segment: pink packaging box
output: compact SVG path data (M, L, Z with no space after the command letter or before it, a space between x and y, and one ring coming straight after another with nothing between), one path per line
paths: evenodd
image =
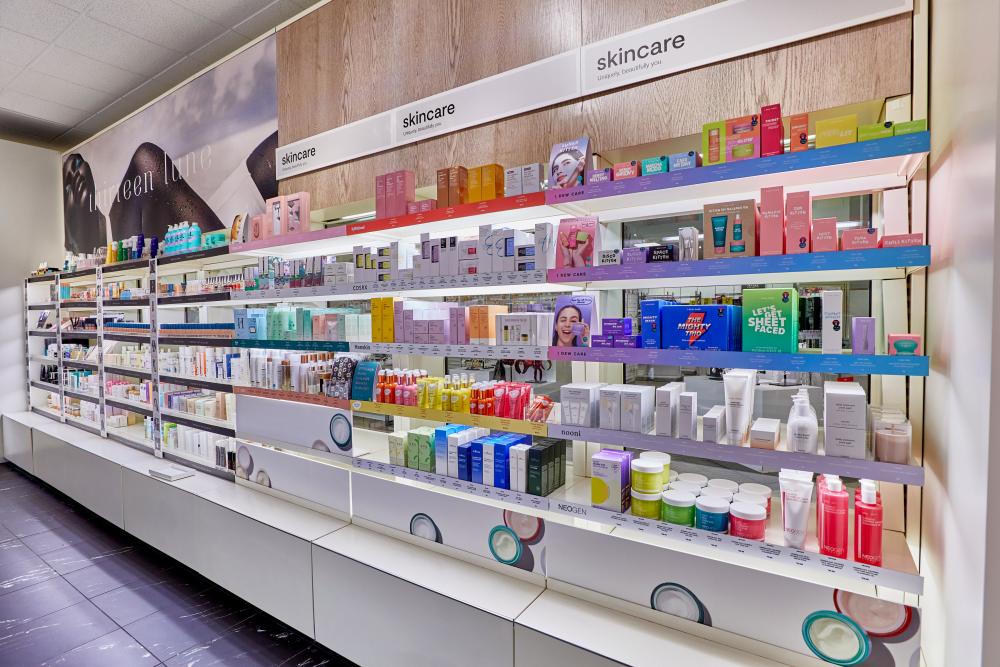
M760 118L761 122L761 156L765 157L783 154L784 128L782 122L781 109L780 104L773 104L761 108Z
M598 218L593 216L586 217L570 218L560 220L558 230L558 243L556 253L556 268L581 268L594 266L593 258L600 250L598 242Z
M836 218L820 218L813 220L811 240L812 244L812 252L825 252L838 250L838 241L837 222Z
M297 233L309 230L311 206L311 195L307 192L298 192L284 197L286 206L286 233Z
M407 215L415 214L419 212L419 206L418 202L413 202L411 201L406 203L406 211Z
M428 338L429 334L425 333L417 333L415 332L413 336L413 344L428 344L429 340Z
M759 227L757 231L757 240L758 254L762 256L784 254L785 236L784 193L782 185L761 189L759 211Z
M841 246L841 250L851 250L877 248L877 230L874 228L846 229L841 236L840 242Z
M418 208L417 212L421 213L426 212L433 210L437 207L437 201L434 199L427 199L416 202Z
M924 244L922 232L913 234L902 234L886 235L881 238L878 243L878 247L883 248L918 246Z
M383 174L376 176L375 184L376 216L377 219L386 218L386 200L385 196L386 176Z
M806 253L810 252L811 223L811 197L808 191L787 193L785 205L785 254L792 254Z
M887 346L889 355L893 356L896 355L919 356L923 355L922 344L922 337L918 335L906 334L888 334Z
M288 228L288 211L286 202L284 197L279 196L265 201L265 215L267 216L265 222L264 238L278 236L286 233Z
M615 181L638 177L640 168L637 161L634 160L629 162L618 163L614 165L613 178Z
M394 191L393 216L398 216L406 214L407 210L407 203L415 200L415 179L413 171L403 170L394 172L395 186Z
M752 115L726 120L726 161L731 162L760 157L760 124L759 115Z
M398 215L394 210L396 195L396 186L395 171L384 175L385 186L384 187L384 216L388 218Z

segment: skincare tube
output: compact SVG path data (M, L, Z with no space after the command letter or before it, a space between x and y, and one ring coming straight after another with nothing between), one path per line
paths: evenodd
M723 377L726 406L726 417L728 440L729 444L737 446L743 445L749 423L749 416L750 408L747 404L750 393L750 383L753 379L749 371L736 369L726 372Z
M812 472L786 469L781 469L779 479L781 493L782 519L785 545L794 548L800 549L804 548L807 532L813 488Z
M714 254L724 254L726 249L726 242L728 217L725 215L711 217L713 240L713 246Z

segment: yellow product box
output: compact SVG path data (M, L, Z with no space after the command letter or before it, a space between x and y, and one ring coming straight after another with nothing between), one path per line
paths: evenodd
M381 322L382 328L380 342L390 343L394 342L394 309L395 297L386 297L382 299L382 313Z
M817 120L815 124L815 147L820 148L857 142L858 127L856 113L824 120Z
M382 342L382 311L381 298L370 298L370 306L372 329L372 342Z
M476 167L467 169L467 198L465 203L471 203L480 201L484 199L482 190L483 180L483 171L484 167Z
M481 195L480 200L485 201L504 197L504 170L502 166L497 164L489 164L481 167Z

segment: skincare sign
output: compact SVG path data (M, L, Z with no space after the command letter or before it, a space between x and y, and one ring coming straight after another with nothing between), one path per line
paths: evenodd
M855 26L912 10L912 0L842 0L833 3L822 0L730 0L507 71L277 148L277 179L283 179L396 147L589 95Z

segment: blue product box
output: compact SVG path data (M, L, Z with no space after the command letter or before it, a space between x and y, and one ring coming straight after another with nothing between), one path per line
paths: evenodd
M689 305L669 304L661 309L661 340L663 349L690 349L723 351L740 349L734 336L736 328L741 325L741 308L737 306L712 304L708 305Z
M448 436L455 433L471 428L465 425L449 424L435 428L434 434L435 472L447 475L447 462Z
M602 333L608 335L633 335L632 318L604 318L602 321Z
M701 155L694 151L690 151L685 153L680 153L669 156L669 172L677 171L701 166Z
M482 439L472 441L470 451L470 471L471 469L470 481L479 484L483 484L483 442Z
M498 441L494 446L494 486L498 488L509 489L509 445Z
M640 325L641 347L648 349L657 349L661 347L660 320L660 308L669 302L659 299L649 299L640 302Z
M614 347L613 342L613 335L606 335L596 334L591 336L591 347L596 348L609 348Z
M613 335L614 344L613 347L618 348L640 348L642 339L641 335Z
M458 447L458 476L460 480L467 481L471 481L471 443L464 443Z

